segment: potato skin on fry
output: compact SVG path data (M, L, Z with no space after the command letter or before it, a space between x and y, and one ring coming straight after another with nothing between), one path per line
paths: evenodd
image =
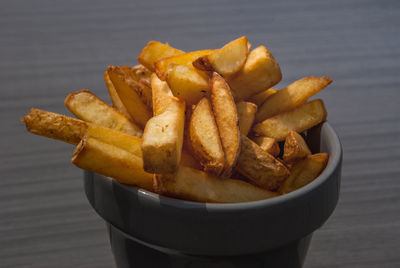
M271 137L279 141L283 141L291 130L298 132L302 132L326 120L327 114L323 101L321 99L317 99L303 104L290 111L279 114L273 117L267 119L260 123L256 124L253 128L253 130L256 134L264 136Z
M193 66L194 66L200 70L209 71L214 71L220 74L225 77L230 76L234 74L240 70L245 63L248 55L250 46L247 37L243 36L230 42L221 48L210 53L197 59L193 62Z
M92 123L96 124L132 135L140 137L142 135L142 131L140 128L121 113L103 101L95 95L88 90L84 89L70 94L65 98L64 103L67 108L77 117L82 120Z
M193 152L194 157L198 159L206 172L218 176L222 171L224 167L224 153L221 142L218 129L214 117L210 103L207 98L202 98L193 110L189 126L189 136L190 144L189 146Z
M133 122L135 121L133 119L119 97L117 92L107 72L107 70L104 74L104 80L107 87L108 92L112 103L114 108L116 109L126 117Z
M256 184L261 187L268 190L273 191L277 190L290 173L286 166L276 159L271 155L262 149L255 143L248 138L242 135L241 138L241 152L239 156L237 167L237 171Z
M148 190L153 190L153 185L152 176L154 175L145 172L142 167L142 159L135 155L115 146L91 137L85 137L78 145L74 152L71 162L80 168L111 177L122 183L135 185Z
M325 168L327 164L329 157L327 153L317 153L319 154L310 155L302 161L296 163L291 169L291 174L285 181L282 185L279 191L282 194L288 193L300 188L311 182L319 176Z
M266 100L268 98L277 92L278 90L273 88L269 88L269 89L263 91L257 94L253 95L248 98L247 99L248 102L251 102L257 105L257 107L260 107Z
M275 94L270 97L260 106L258 111L256 115L256 122L262 121L273 116L293 109L307 101L310 97L314 95L323 89L331 83L332 79L325 77L306 77L296 81L284 89L280 90Z
M277 194L257 187L245 182L238 180L217 178L201 171L186 167L181 166L176 174L167 175L161 174L154 176L154 187L157 192L164 195L187 200L202 202L221 203L228 203L247 202L266 199L277 196Z
M236 165L240 150L240 134L238 116L236 106L229 87L223 78L214 71L210 80L211 86L211 101L214 114L221 140L225 156L225 165L224 170L221 176L226 177L230 177L233 169Z
M311 152L302 136L301 135L294 131L290 131L285 140L284 146L284 150L283 159L286 163L292 163L302 159L306 157L311 154Z
M130 67L128 71L120 66L108 66L107 71L114 86L117 92L119 97L127 110L135 122L139 124L142 127L144 127L149 118L153 115L149 107L144 103L142 98L140 95L141 90L142 90L138 84L132 77Z
M264 46L260 46L250 52L244 65L241 70L232 77L226 79L231 88L236 101L244 100L255 94L259 93L279 83L282 78L281 71L279 65L268 49Z

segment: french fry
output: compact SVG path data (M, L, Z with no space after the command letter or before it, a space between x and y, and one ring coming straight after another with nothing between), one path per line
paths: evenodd
M151 71L142 65L141 64L137 64L139 65L136 65L131 68L132 74L133 79L138 82L141 80L145 80L150 81L150 77L152 73Z
M151 81L153 108L153 112L154 116L156 116L164 112L165 110L175 98L172 93L171 90L168 85L167 82L160 80L154 72L151 76Z
M277 194L257 187L242 181L230 179L222 179L209 175L204 172L190 168L181 166L176 174L166 175L164 174L154 175L154 187L156 191L161 194L183 199L201 202L225 203L246 202L260 200L277 196Z
M241 138L241 153L240 153L236 170L257 185L265 189L273 191L278 190L284 180L288 177L290 173L288 169L281 162L276 159L271 155L262 149L255 143L245 136L242 135Z
M116 109L126 117L133 122L134 121L133 119L119 97L117 92L107 72L107 70L104 74L104 80L107 87L110 98L113 105L115 109Z
M269 88L279 83L282 77L281 71L279 65L268 49L264 46L259 46L250 52L244 65L240 71L233 77L226 79L231 88L236 101L244 100Z
M180 165L187 167L189 167L194 169L201 170L202 168L202 167L199 163L190 153L185 150L182 150L181 159Z
M269 88L269 89L263 91L248 98L247 99L248 102L251 102L255 104L259 107L260 106L264 103L266 99L276 93L278 90L273 88Z
M229 86L221 76L214 71L211 78L211 101L214 114L221 140L225 156L225 165L224 170L221 176L226 177L230 177L231 173L236 164L240 151L240 135L238 117L236 106L231 93Z
M155 63L155 71L157 75L161 80L165 81L166 79L166 74L169 67L172 63L189 67L193 67L192 62L193 64L193 61L200 57L208 54L214 51L212 50L198 50L200 51L195 51L182 54L165 58L160 60ZM198 71L198 75L203 75L206 79L207 75L207 74L201 71Z
M153 72L155 71L154 64L158 61L164 58L173 56L181 54L185 53L184 52L178 49L176 49L168 45L168 43L164 44L157 41L150 41L143 49L138 57L138 61L144 66L148 69Z
M193 62L193 66L194 66L200 70L209 71L215 71L225 77L233 75L241 69L245 63L249 52L249 43L247 38L248 37L244 36L230 42L221 48L212 52L207 55L200 57Z
M272 156L277 157L280 153L280 148L278 144L275 139L267 137L261 136L257 137L253 137L252 139L256 144L260 146L260 148L272 155Z
M223 171L224 165L224 154L218 130L214 117L211 106L207 98L202 98L193 110L189 126L190 146L193 152L193 155L197 158L204 169L204 171L217 176Z
M319 176L326 166L329 157L327 153L317 153L319 154L310 155L302 161L298 162L293 166L291 170L291 174L285 181L282 185L279 191L282 194L288 193L300 188L309 183Z
M239 124L240 133L245 136L247 136L253 124L255 116L255 114L257 111L257 107L254 103L242 101L236 104L238 114Z
M291 130L298 132L302 132L324 121L328 115L323 102L320 98L303 104L290 111L279 114L273 117L269 118L258 124L253 127L253 131L257 134L263 136L271 137L279 141L284 140Z
M119 66L108 66L107 71L114 86L121 100L131 116L137 124L138 123L141 127L144 127L149 118L152 116L151 110L147 106L142 100L138 93L141 89L137 82L133 80L131 75L131 71L128 72Z
M179 65L172 63L169 67L166 73L166 80L173 94L177 97L184 100L187 105L193 105L198 103L200 99L207 95L209 91L209 87L208 78L206 78L202 75L196 70L192 67L188 67L183 65Z
M26 124L26 129L30 132L34 134L50 138L59 140L75 145L77 145L85 134L88 127L88 123L80 120L59 114L46 111L34 108L31 108L29 114L22 118L21 121Z
M25 123L28 131L34 134L63 141L75 145L77 145L84 136L89 136L114 145L129 152L141 157L141 139L137 137L108 128L103 127L99 125L88 123L83 121L59 114L33 108L28 115L20 120Z
M77 117L82 120L92 123L96 124L132 135L140 137L142 134L142 130L136 125L121 113L103 101L88 90L81 90L70 94L65 98L64 105Z
M175 98L169 105L164 112L150 119L146 125L142 138L142 144L143 166L145 171L152 173L172 173L177 171L181 158L183 139L185 115L185 103Z
M135 155L113 145L104 142L92 137L85 137L78 145L74 152L71 162L80 168L111 177L122 183L135 185L148 190L153 190L153 175L145 172L142 167L142 159Z
M296 81L284 89L280 90L265 101L262 106L260 106L258 111L256 115L256 122L260 122L275 115L291 110L307 101L310 97L314 95L323 89L331 83L332 79L325 77L306 77Z
M142 102L146 104L147 107L151 110L152 110L152 91L151 87L150 80L142 79L141 78L138 82L139 87L135 87L139 90L137 92L138 94L141 98Z
M294 131L290 131L285 140L284 146L284 150L283 159L286 163L293 163L306 157L311 154L311 152L302 136L296 132Z

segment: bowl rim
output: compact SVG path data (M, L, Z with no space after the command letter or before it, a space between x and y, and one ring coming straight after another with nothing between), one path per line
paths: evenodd
M333 150L336 150L332 158L330 153L328 163L324 170L315 180L299 189L289 193L280 196L262 200L236 203L213 203L190 201L160 195L156 193L131 185L122 184L110 178L113 184L114 183L128 191L130 191L137 195L139 199L148 202L160 204L171 207L181 208L183 207L193 209L202 209L206 208L209 212L228 211L233 211L243 210L272 207L295 200L295 199L300 198L308 194L318 188L328 180L331 175L337 168L340 165L342 157L342 145L336 132L330 124L326 120L322 125L323 128L327 128L328 132L332 132L331 139L332 137Z

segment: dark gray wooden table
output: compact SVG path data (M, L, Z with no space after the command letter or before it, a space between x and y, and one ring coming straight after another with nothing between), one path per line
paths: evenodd
M0 1L0 123L0 267L115 267L104 224L91 208L85 198L82 185L82 171L70 164L73 146L29 134L18 120L33 107L64 113L63 99L69 93L86 87L108 101L102 76L107 64L135 64L138 53L149 40L160 40L187 51L221 46L227 41L246 34L255 46L266 43L280 63L283 73L282 87L299 78L311 75L325 75L334 78L334 83L318 96L324 98L329 114L329 120L340 135L344 149L343 177L340 201L335 212L325 225L315 233L305 267L400 267L400 49L400 1L393 0L373 1L352 0L332 1L210 1L136 1Z

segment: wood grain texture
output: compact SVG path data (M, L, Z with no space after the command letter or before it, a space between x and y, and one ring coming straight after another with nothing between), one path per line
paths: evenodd
M185 1L129 1L123 2L103 1L32 1L23 0L0 2L0 134L0 267L115 267L103 222L90 207L85 198L82 185L82 172L69 163L73 148L69 145L28 134L19 120L32 107L67 113L63 105L64 96L73 91L86 87L109 102L102 76L107 64L135 64L140 49L151 39L163 41L184 50L190 50L220 47L227 41L246 34L254 47L264 44L271 50L282 68L283 80L277 87L281 88L304 76L331 76L335 82L316 96L325 100L329 120L338 132L344 147L344 156L341 198L335 212L325 225L314 234L305 267L400 267L400 261L400 87L400 2L395 0L377 1L369 0L307 1L216 1L206 0L189 3Z

